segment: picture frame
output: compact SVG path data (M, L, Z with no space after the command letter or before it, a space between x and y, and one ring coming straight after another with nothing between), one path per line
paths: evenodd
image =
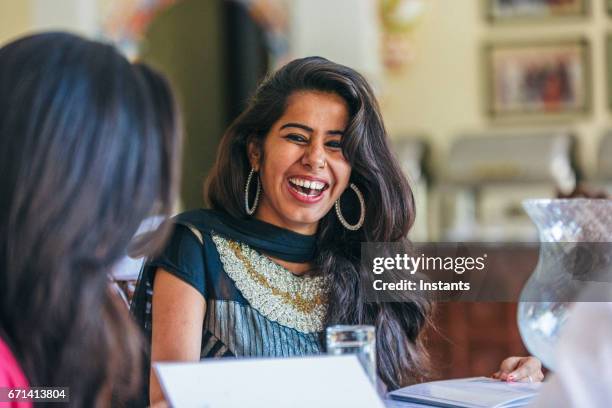
M489 116L494 119L508 119L515 118L528 119L561 118L569 116L583 115L591 111L591 84L590 69L591 65L590 46L585 38L552 39L551 40L516 42L501 42L485 44L484 59L486 107Z
M590 0L484 0L486 4L486 12L488 20L492 22L506 22L523 21L547 19L557 19L586 17L589 12ZM609 7L612 0L606 0Z

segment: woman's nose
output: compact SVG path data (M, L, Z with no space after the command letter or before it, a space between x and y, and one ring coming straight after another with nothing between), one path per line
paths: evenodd
M305 150L302 162L305 166L309 167L314 170L317 169L322 169L326 167L326 155L323 146L314 143L309 145L307 149Z

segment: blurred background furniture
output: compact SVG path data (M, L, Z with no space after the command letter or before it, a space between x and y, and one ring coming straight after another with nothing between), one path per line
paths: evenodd
M504 358L515 355L522 356L527 355L527 351L523 345L517 325L517 303L506 301L491 302L454 301L456 302L437 302L432 320L433 324L426 336L428 348L430 350L436 378L447 378L489 375L498 370L499 365ZM535 268L539 258L539 242L527 243L486 243L486 250L489 255L487 266L488 273L497 276L496 282L505 287L494 293L489 293L485 299L511 300L515 295L502 295L503 292L518 293Z
M430 352L434 370L433 375L435 379L455 378L475 376L488 376L497 371L502 360L510 356L522 356L527 355L527 351L523 345L516 323L517 303L501 303L487 302L469 303L450 302L437 304L433 319L435 327L429 331L426 343Z
M461 136L453 142L446 164L446 169L440 186L441 226L441 239L445 241L487 241L504 242L537 240L536 230L521 206L521 200L532 197L554 198L559 191L568 194L575 190L577 177L574 161L575 147L574 137L566 130L534 133L491 133Z
M600 142L598 152L598 169L596 179L594 182L595 187L607 192L609 195L612 194L612 130L608 130L603 136Z
M117 292L128 308L134 293L139 275L143 266L145 259L142 255L133 253L129 247L123 258L113 267L110 277L112 289ZM136 247L139 243L146 242L148 236L156 231L159 226L166 220L161 216L153 216L143 220L132 240L131 246Z
M428 203L430 181L428 175L427 166L428 146L423 137L404 137L393 140L392 147L401 167L408 179L414 195L417 218L409 234L410 239L415 242L426 242L431 238L428 214L429 214Z

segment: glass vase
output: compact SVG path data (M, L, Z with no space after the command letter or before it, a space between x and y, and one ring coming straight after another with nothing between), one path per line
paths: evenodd
M576 198L578 199L540 199L523 201L523 206L539 231L540 249L538 264L522 290L518 307L518 325L523 342L531 354L539 358L547 368L554 371L555 367L554 349L573 304L586 292L609 291L610 286L609 279L612 263L612 253L609 249L612 241L612 200Z

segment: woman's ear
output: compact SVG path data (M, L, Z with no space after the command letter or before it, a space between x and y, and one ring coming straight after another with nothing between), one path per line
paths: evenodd
M251 166L255 171L259 171L261 163L261 145L255 137L251 137L247 143L247 152L249 161Z

